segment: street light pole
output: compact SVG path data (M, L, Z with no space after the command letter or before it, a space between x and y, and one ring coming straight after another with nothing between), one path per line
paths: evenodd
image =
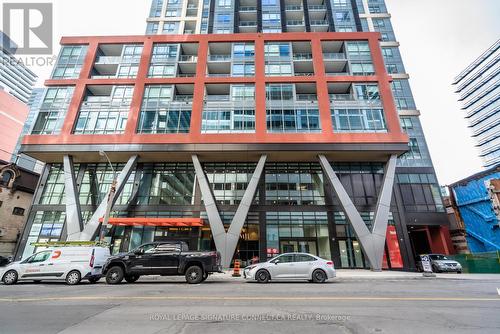
M113 166L107 154L102 150L98 152L100 156L104 156L107 160L110 166L113 173L113 180L108 194L108 198L106 210L103 219L100 232L99 241L103 241L105 237L106 233L106 226L108 225L109 221L110 214L114 198L116 190L117 180L117 176Z

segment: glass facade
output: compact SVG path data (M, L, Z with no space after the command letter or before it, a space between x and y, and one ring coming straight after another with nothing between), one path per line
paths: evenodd
M47 89L34 126L32 130L32 134L42 134L47 135L59 133L61 129L65 119L69 105L73 96L74 88L70 86L62 86L60 87L52 87Z
M84 45L78 46L68 46L63 46L58 57L57 64L54 68L52 75L52 79L75 79L79 77L82 65L85 59L88 47Z

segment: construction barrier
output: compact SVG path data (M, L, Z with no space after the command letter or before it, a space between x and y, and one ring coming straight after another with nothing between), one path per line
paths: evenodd
M462 266L464 273L500 273L500 250L495 252L491 252L468 254L464 254L450 255L446 257L458 261Z
M234 263L233 273L232 276L235 277L241 277L240 270L240 260L235 260Z

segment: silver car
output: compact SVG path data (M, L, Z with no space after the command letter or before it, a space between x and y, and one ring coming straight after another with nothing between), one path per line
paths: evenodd
M260 283L265 283L276 280L305 280L318 283L323 283L330 279L333 279L336 275L334 265L332 261L323 259L314 255L305 253L284 253L266 262L256 264L246 267L243 271L243 277L249 281L256 281Z

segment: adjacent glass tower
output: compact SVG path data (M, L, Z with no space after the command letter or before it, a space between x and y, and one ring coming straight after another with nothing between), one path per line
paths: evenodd
M493 45L456 77L453 83L456 87L456 93L460 94L459 100L461 103L473 137L480 152L485 168L492 167L500 163L500 49L500 40L497 40Z

